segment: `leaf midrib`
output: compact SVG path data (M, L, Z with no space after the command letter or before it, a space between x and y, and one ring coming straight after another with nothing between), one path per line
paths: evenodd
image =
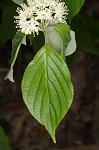
M48 99L49 105L50 103L49 93L48 82L48 73L47 64L48 66L47 57L47 52L45 48L45 71L47 84L47 89L48 95ZM50 112L50 106L49 107L48 109L49 111L48 115L50 116L51 120L51 129L53 132L52 125L52 120ZM46 120L47 122L47 118L48 116L46 116Z

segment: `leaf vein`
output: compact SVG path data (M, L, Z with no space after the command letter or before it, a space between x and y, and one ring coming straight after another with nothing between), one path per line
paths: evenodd
M67 82L63 74L56 63L50 56L49 57L53 62L54 63L61 74L65 82L66 82L66 86L67 86L68 91L69 92L72 99L72 94L71 95L70 89ZM60 60L60 63L63 65ZM54 72L54 71L53 72ZM55 74L55 73L54 73ZM56 76L56 75L55 76Z
M49 78L48 80L52 85L54 89L55 90L58 97L59 102L60 112L62 112L61 109L61 104L58 92L57 91L55 86ZM55 109L55 111L56 111L56 110ZM56 113L57 115L57 112ZM61 116L61 113L60 114Z

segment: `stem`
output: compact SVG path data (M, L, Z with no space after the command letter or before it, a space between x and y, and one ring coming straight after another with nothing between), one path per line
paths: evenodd
M48 43L46 38L46 34L45 29L46 31L45 24L44 20L40 21L42 22L42 27L44 35L45 43L46 45Z

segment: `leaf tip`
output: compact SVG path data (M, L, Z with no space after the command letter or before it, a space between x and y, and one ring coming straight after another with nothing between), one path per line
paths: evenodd
M4 79L5 80L9 79L11 82L14 82L13 75L13 69L11 67Z
M52 139L55 144L56 144L56 140L55 133L51 134L50 134Z
M54 136L53 141L56 145L56 138Z

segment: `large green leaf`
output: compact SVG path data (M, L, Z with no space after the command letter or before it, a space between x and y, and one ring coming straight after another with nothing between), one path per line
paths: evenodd
M66 64L59 54L52 48L47 44L37 53L26 69L23 77L22 84L22 88L23 98L30 112L41 124L45 126L52 138L54 142L56 142L55 135L56 128L67 112L72 102L73 98L73 87L71 81L70 74L68 68Z
M26 35L21 32L17 32L13 40L12 41L12 48L11 61L11 66L5 78L5 79L9 79L10 81L14 82L13 75L13 67L15 63L16 59L18 55L18 54L21 44L26 44Z
M85 1L86 0L65 0L65 2L67 6L69 11L68 12L68 19L70 23L71 21L75 15L79 12Z
M0 150L11 150L9 143L8 138L5 133L3 129L2 128L1 126L0 129Z

